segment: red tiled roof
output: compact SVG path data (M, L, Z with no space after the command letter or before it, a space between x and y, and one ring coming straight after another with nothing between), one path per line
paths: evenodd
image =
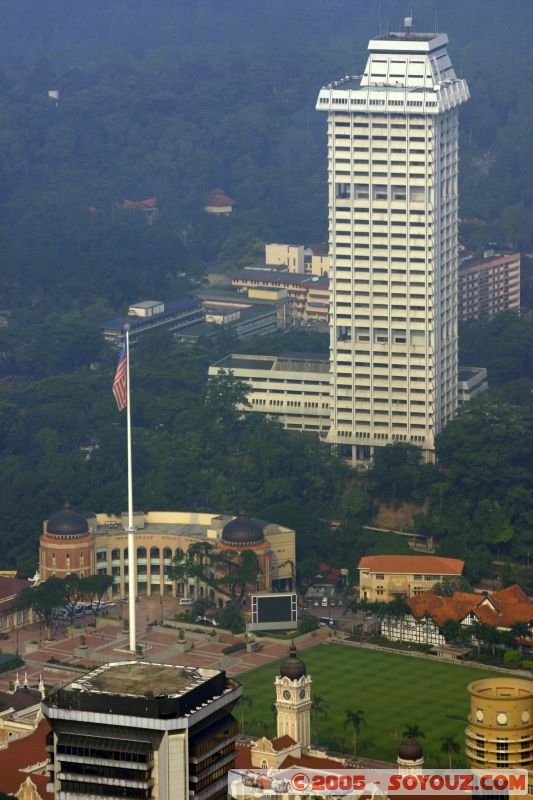
M237 754L235 762L235 769L248 769L252 768L251 747L239 744L236 744L236 750Z
M294 739L288 735L283 735L285 736L278 737L272 740L272 745L274 750L278 752L282 750L287 749L295 745L296 743Z
M157 208L157 197L153 197L144 200L132 201L127 199L123 201L123 208Z
M441 575L461 575L464 567L464 561L457 559L447 558L436 556L386 555L362 556L357 569L366 569L372 572L392 573L403 574L420 573Z
M0 576L0 603L5 599L15 595L24 588L28 587L31 585L29 581L25 579L12 578L8 577Z
M227 195L222 189L216 188L210 192L207 203L207 206L214 206L216 207L232 205L235 203L235 200Z
M46 735L51 730L47 720L42 720L34 732L28 736L13 742L4 750L0 751L0 769L1 791L15 795L24 781L29 776L37 788L43 800L53 800L54 795L47 792L46 787L49 781L48 775L29 774L21 771L32 765L43 762L47 759L46 744Z
M333 583L335 583L339 580L340 574L339 570L331 567L325 563L319 564L320 574L327 580Z
M24 688L19 688L16 692L12 693L10 692L0 691L0 711L12 708L16 711L19 711L31 707L40 703L41 697L40 692L37 690L32 688L27 690Z
M318 769L324 768L339 769L341 765L340 761L335 761L331 759L305 755L299 757L289 756L284 760L280 766L280 768L288 768L294 766Z

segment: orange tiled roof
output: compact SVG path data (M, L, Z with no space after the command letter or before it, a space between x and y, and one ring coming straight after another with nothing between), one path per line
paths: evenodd
M464 567L464 561L457 559L447 558L436 556L386 555L362 556L357 569L366 569L373 572L405 574L420 573L442 575L461 575Z
M37 788L43 800L53 800L53 794L48 793L46 787L49 781L49 776L23 772L27 767L47 760L46 743L46 736L51 728L46 720L42 720L34 732L27 736L13 742L5 749L0 752L0 787L3 792L15 795L24 781L29 776Z
M457 592L450 597L444 597L436 595L431 591L408 599L407 602L413 614L417 619L421 619L426 613L430 614L440 627L448 620L462 621L468 614L473 613L480 622L490 625L501 627L510 627L516 622L522 622L529 623L533 622L533 604L522 589L517 584L489 595Z

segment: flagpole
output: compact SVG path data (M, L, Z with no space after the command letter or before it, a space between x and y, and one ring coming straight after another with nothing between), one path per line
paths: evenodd
M128 568L128 581L129 587L128 596L129 618L129 645L131 653L136 653L136 554L133 521L133 492L132 469L132 448L131 425L130 380L129 325L125 324L126 342L126 358L127 422L127 457L128 479Z

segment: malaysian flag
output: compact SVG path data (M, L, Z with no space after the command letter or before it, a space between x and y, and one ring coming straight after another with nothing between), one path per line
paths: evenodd
M113 393L116 400L119 411L122 411L127 405L127 361L125 341L123 340L118 363L113 384Z

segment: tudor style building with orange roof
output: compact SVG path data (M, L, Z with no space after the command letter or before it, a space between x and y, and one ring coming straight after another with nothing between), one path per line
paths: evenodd
M500 630L511 630L516 623L524 623L533 634L533 603L519 585L514 585L489 595L461 592L455 592L449 597L436 595L432 592L427 592L407 600L410 612L401 619L395 616L385 617L381 622L381 634L387 638L396 641L411 641L421 644L440 645L446 643L442 630L447 621L459 622L462 626L470 626L477 622L492 626Z
M434 585L446 577L458 577L462 575L464 564L462 560L436 556L416 555L376 555L362 557L358 565L359 577L359 597L370 602L390 602L400 597L412 597L432 589Z

